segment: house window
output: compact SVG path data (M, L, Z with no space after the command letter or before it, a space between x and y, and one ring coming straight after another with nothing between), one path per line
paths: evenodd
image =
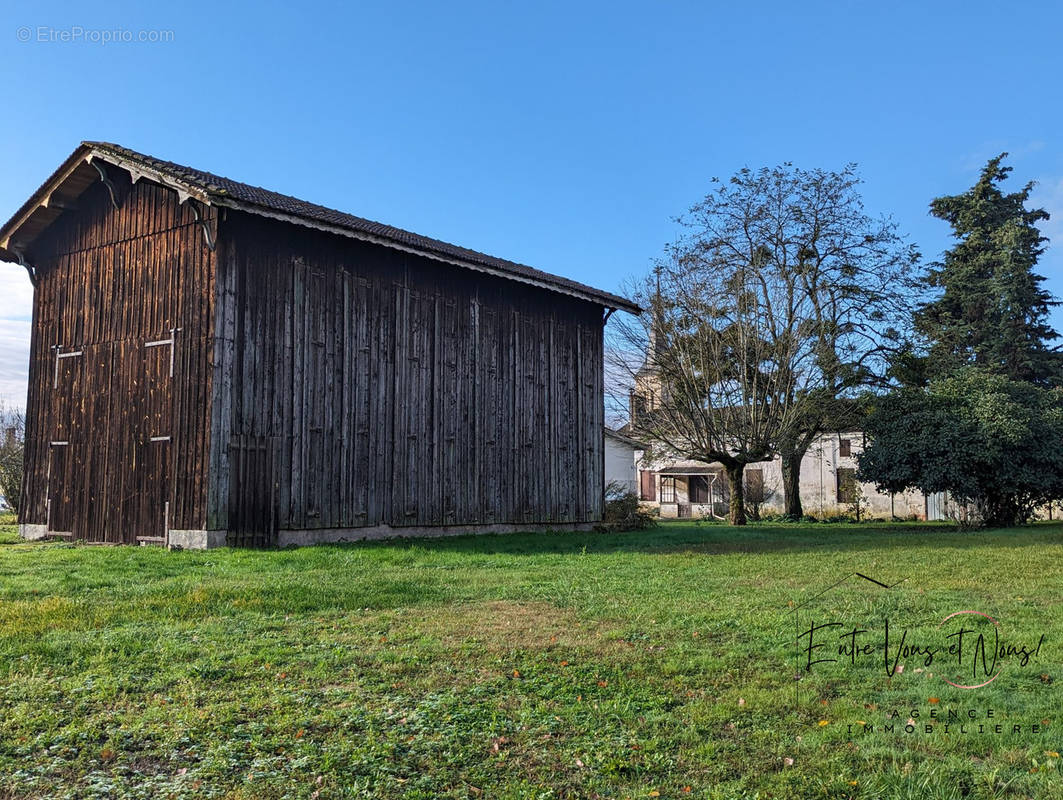
M839 440L839 455L842 457L851 457L851 439L844 438Z
M746 468L744 472L744 489L747 500L754 502L763 502L764 494L764 484L763 469Z
M644 501L656 501L656 489L654 479L654 472L642 470L640 473L640 499Z
M704 504L710 502L709 495L709 479L707 475L691 475L689 478L689 499L691 503L697 503Z
M646 399L644 395L633 392L630 395L631 413L632 421L642 418L647 412L647 406Z
M675 476L662 476L660 483L660 494L662 503L675 503L676 499Z
M851 468L837 468L837 502L846 504L855 503L857 499L857 493L856 470Z

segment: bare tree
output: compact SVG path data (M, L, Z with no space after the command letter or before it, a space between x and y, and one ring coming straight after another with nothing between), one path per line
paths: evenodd
M616 353L628 353L643 340L647 355L644 365L633 374L632 424L642 436L674 456L721 463L727 471L731 488L732 521L741 524L741 471L745 464L781 455L783 464L783 492L787 513L800 517L799 473L801 458L816 437L833 424L854 424L856 390L876 381L885 372L888 354L900 346L917 252L900 238L889 220L876 221L865 215L856 187L860 183L851 164L840 173L799 170L788 164L771 169L742 170L727 182L715 181L713 190L680 221L688 233L668 249L651 276L633 290L636 298L653 310L638 323L618 322L611 345Z
M740 175L738 193L773 199L764 206L774 269L794 284L799 304L786 312L800 318L808 345L813 349L812 370L793 399L796 406L792 427L784 432L777 445L782 468L785 514L795 518L803 515L799 490L801 460L811 445L824 431L861 427L863 408L855 399L861 389L883 383L893 355L907 350L906 330L910 323L918 250L902 238L891 219L874 219L866 214L857 188L860 182L852 163L839 173L785 167Z
M744 495L747 517L755 521L760 521L763 506L772 501L775 496L777 487L771 482L766 481L762 470L748 470L745 476Z
M20 505L23 474L23 458L25 423L24 413L18 409L9 409L0 404L0 495L11 509L18 513Z
M745 466L771 457L781 433L793 426L795 383L808 371L801 363L810 356L795 321L788 326L772 309L794 304L793 289L765 268L765 254L755 250L742 260L715 241L700 236L674 244L648 280L635 290L635 301L650 309L650 313L618 324L613 331L613 355L644 347L645 363L633 374L632 429L651 445L650 458L669 456L722 465L727 476L731 524L745 524L743 476ZM617 370L625 359L614 355Z

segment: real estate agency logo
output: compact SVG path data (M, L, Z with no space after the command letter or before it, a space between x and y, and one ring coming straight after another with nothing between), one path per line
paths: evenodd
M1045 633L1033 640L1009 636L998 618L979 610L963 609L944 614L934 626L901 627L886 613L873 622L847 620L823 600L846 585L875 586L878 591L894 593L905 581L889 584L859 572L853 572L799 602L791 601L789 608L792 620L795 696L799 701L799 682L818 670L846 668L860 670L875 667L890 685L905 674L936 678L957 689L974 690L990 686L1007 667L1027 668L1038 663L1045 645ZM891 597L889 605L895 610L903 598Z

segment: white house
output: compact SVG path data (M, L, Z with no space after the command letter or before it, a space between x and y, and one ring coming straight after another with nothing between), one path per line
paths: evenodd
M607 427L604 432L605 444L605 485L614 484L619 484L629 491L634 492L638 491L638 474L636 465L646 446L625 435Z
M906 492L894 495L878 492L873 484L856 481L857 455L863 450L864 440L860 432L823 433L806 453L801 464L800 488L803 512L820 518L843 514L854 514L859 503L861 516L880 518L927 518L927 500L921 492ZM637 465L640 500L647 504L659 507L662 517L700 517L723 518L727 516L729 495L725 473L721 465L673 459L650 461L640 453ZM750 464L745 471L746 506L757 505L761 514L783 513L783 501L781 458Z
M842 515L877 518L942 519L945 511L936 497L929 503L921 492L913 491L894 494L878 492L874 485L857 480L857 456L863 451L865 440L862 431L841 431L822 433L806 452L801 462L799 490L804 514L821 518ZM724 466L655 455L653 460L643 452L638 453L638 493L643 503L658 506L662 517L696 517L727 518L729 509L729 490ZM744 469L744 498L747 509L753 509L761 515L784 512L784 502L781 457L751 464ZM629 395L630 422L621 432L638 430L638 420L644 415L653 415L659 407L664 393L657 370L648 357L635 374L635 384Z

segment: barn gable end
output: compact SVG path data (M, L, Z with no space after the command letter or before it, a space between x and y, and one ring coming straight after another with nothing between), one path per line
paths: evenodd
M116 170L110 174L111 188L96 181L34 243L33 259L37 280L32 335L23 520L33 531L105 543L163 542L168 530L204 528L206 505L206 451L209 441L209 416L204 412L211 392L210 355L213 339L214 255L204 244L191 209L178 204L175 192L145 180L134 184L126 173Z
M0 231L0 253L23 262L36 282L28 421L26 498L20 522L27 536L58 534L89 541L205 546L221 544L261 546L390 535L581 526L601 518L603 460L602 316L614 309L638 310L621 298L546 273L107 145L85 143Z

